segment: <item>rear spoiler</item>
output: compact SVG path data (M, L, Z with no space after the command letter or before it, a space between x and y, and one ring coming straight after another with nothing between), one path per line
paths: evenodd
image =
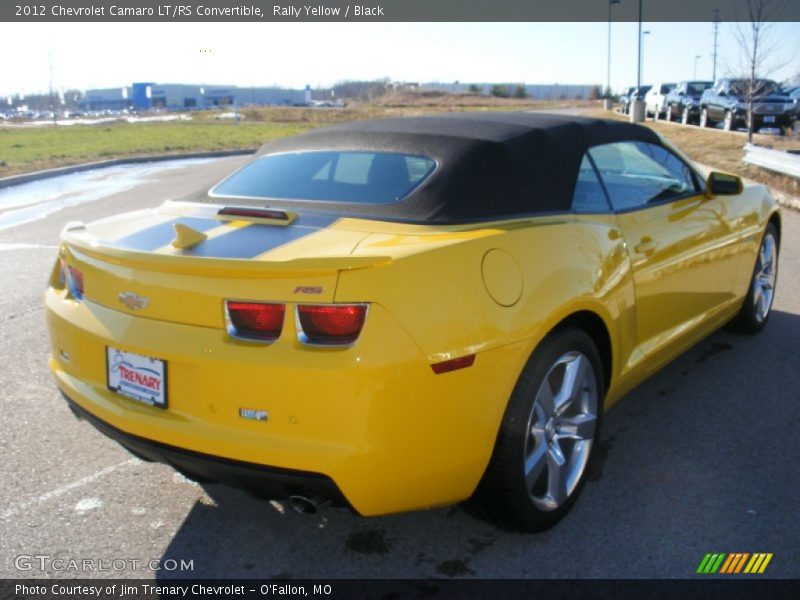
M363 256L357 257L348 255L313 258L302 258L284 261L214 258L152 253L110 247L88 232L82 223L69 223L62 232L61 237L70 250L109 263L159 272L206 275L224 277L270 278L317 275L335 273L341 271L359 269L388 265L392 262L392 258L387 256Z

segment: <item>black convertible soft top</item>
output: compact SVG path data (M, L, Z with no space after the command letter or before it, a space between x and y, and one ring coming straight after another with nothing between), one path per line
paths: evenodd
M391 204L337 203L306 201L257 201L259 205L316 210L383 219L431 223L449 223L501 219L515 216L569 210L580 164L587 149L596 145L620 141L642 141L661 145L661 139L650 129L629 123L546 113L482 112L401 118L346 123L318 129L296 136L267 143L257 152L257 157L266 154L315 150L357 150L391 152L429 156L438 162L437 170L407 198Z

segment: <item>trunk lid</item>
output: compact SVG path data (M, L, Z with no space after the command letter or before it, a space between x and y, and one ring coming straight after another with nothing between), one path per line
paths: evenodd
M121 311L152 319L223 329L225 323L224 299L284 302L333 303L339 271L368 267L392 262L387 256L355 257L351 253L369 233L346 227L334 216L311 214L295 215L290 223L269 223L259 219L222 218L217 214L221 206L203 204L168 202L160 208L129 213L88 225L70 224L63 231L62 259L83 273L85 296L88 300ZM189 239L200 233L200 240L190 247L178 248L171 243L176 237L176 225L190 229Z

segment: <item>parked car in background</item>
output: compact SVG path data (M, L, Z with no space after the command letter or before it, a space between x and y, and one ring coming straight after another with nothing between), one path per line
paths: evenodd
M750 90L750 82L746 79L721 79L711 88L704 92L700 102L700 127L707 127L722 122L725 130L734 130L740 127L747 127ZM780 86L774 81L764 79L757 80L753 96L753 119L754 131L764 127L786 128L791 127L797 116L792 99L782 93Z
M657 83L648 90L645 96L645 108L646 116L651 116L658 118L664 114L666 97L675 87L676 83Z
M794 121L800 119L800 86L787 92L790 99L792 103L792 111L794 115Z
M630 95L627 107L626 114L629 114L631 111L631 106L634 100L644 101L645 97L647 93L652 87L651 85L644 85L633 90Z
M624 89L624 90L619 97L618 104L620 112L627 114L629 112L628 108L630 101L632 93L636 90L636 86L632 86Z
M700 114L700 99L704 91L712 87L713 81L683 81L670 91L665 100L665 107L664 116L667 121L679 120L685 124L697 122Z

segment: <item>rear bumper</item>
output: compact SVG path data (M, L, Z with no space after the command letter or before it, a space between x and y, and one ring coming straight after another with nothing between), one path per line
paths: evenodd
M195 481L218 482L246 490L258 496L270 499L284 499L296 495L322 499L334 506L347 506L346 500L334 482L322 474L282 469L216 457L153 441L127 433L100 419L71 400L67 395L62 393L69 407L78 418L86 421L102 433L120 444L136 456L148 461L166 464Z
M171 465L192 475L259 489L280 498L309 482L279 477L281 485L264 484L275 474L317 474L329 480L357 513L367 516L452 504L471 496L488 463L505 406L526 355L520 342L480 352L473 367L435 376L428 361L401 326L379 305L373 304L362 336L352 348L339 350L300 347L290 321L283 337L268 347L229 340L224 330L148 319L113 310L87 300L77 302L50 288L45 296L51 343L50 367L58 388L100 428L136 453ZM165 360L167 365L168 409L154 408L118 395L106 387L106 346ZM238 416L241 408L267 411L267 421L248 421ZM261 475L242 473L240 467L261 469ZM231 477L230 461L237 466Z
M754 113L753 115L755 127L770 126L776 126L783 127L791 125L796 118L790 113ZM735 114L735 118L738 123L746 124L747 120L747 112L737 111Z

